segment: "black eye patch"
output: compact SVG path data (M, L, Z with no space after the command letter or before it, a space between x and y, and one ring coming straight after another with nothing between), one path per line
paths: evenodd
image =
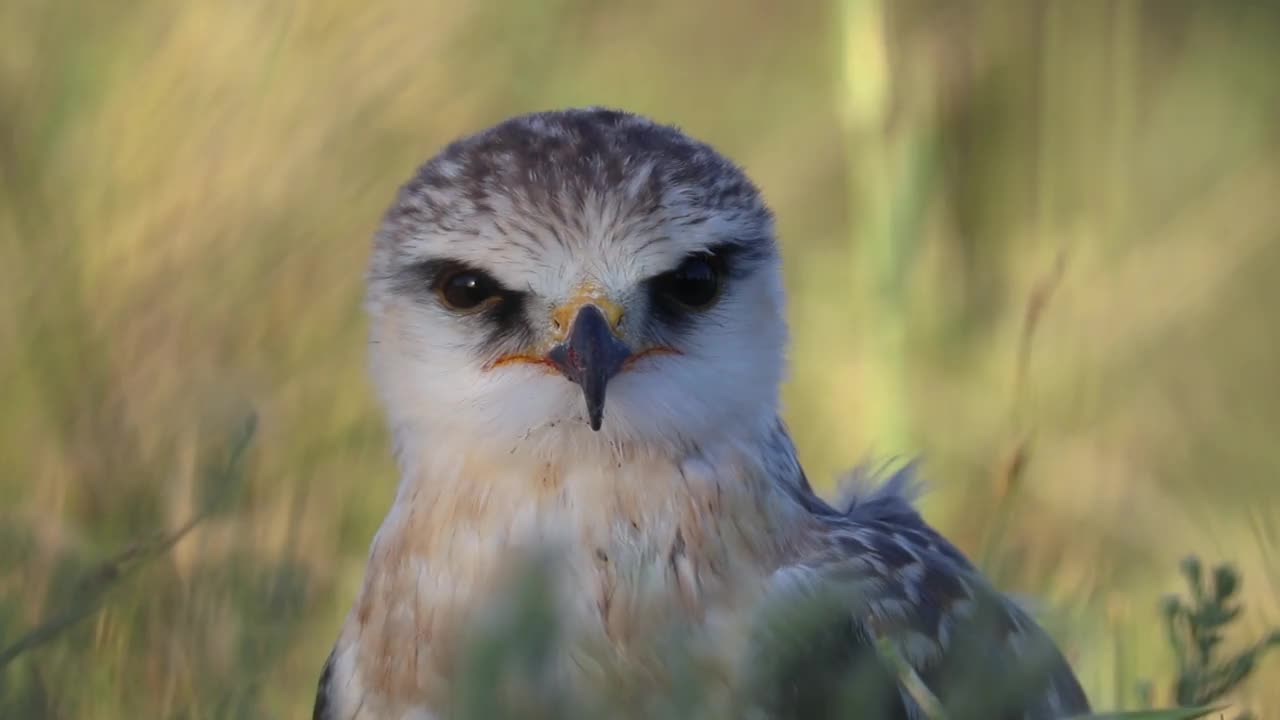
M695 253L688 256L674 269L650 279L648 285L654 306L672 314L692 313L710 308L719 297L726 267L723 258L713 253Z
M527 293L513 290L505 286L491 274L471 264L452 259L435 258L410 266L398 284L401 290L409 292L423 301L433 303L463 319L476 319L488 326L488 334L485 341L486 346L493 347L515 340L526 341L533 336L525 312Z
M688 255L673 269L650 278L646 284L655 317L671 326L684 325L695 315L714 306L728 284L748 275L767 256L739 243L722 243Z

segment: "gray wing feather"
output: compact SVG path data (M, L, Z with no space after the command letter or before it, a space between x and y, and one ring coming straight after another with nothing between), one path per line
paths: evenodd
M796 559L796 570L819 583L851 588L844 623L852 622L845 636L854 655L868 648L889 648L932 696L959 710L987 703L979 716L1013 720L1048 720L1090 712L1087 698L1071 668L1045 631L1010 599L991 588L965 556L923 520L911 502L919 486L913 463L891 472L877 488L871 489L875 472L864 466L847 476L841 500L832 507L811 493L806 482L782 481L808 498L796 497L821 522L824 532L816 550ZM919 694L899 682L902 705L884 716L895 720L911 720L925 716ZM1006 680L1003 695L989 683Z

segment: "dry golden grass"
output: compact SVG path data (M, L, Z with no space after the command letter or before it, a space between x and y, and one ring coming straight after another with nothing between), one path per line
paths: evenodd
M1176 587L1176 560L1191 551L1237 564L1243 573L1248 637L1280 623L1280 324L1271 316L1280 305L1280 13L1261 3L1124 2L930 3L591 3L584 0L476 5L440 2L88 2L13 0L0 5L0 476L0 645L74 601L77 572L156 530L177 528L201 507L201 470L248 407L262 418L243 498L109 594L101 611L0 673L0 709L51 717L296 717L308 711L317 672L358 581L368 543L393 490L394 473L364 375L360 289L370 230L398 184L445 141L519 111L580 104L618 105L677 123L741 161L761 184L781 219L795 338L786 408L805 461L819 481L873 452L923 452L932 484L925 511L1007 589L1039 597L1099 707L1132 705L1140 678L1168 679L1172 663L1159 626L1158 597ZM1280 659L1269 659L1244 697L1263 718L1280 711ZM1038 314L1023 381L1018 370L1028 305L1062 259L1061 274Z

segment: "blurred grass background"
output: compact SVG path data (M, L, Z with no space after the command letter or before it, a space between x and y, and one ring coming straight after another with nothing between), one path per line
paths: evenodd
M870 453L922 453L931 486L923 510L1008 591L1034 596L1100 708L1132 707L1144 678L1166 704L1174 665L1160 627L1159 596L1178 587L1177 560L1191 551L1236 564L1244 577L1241 643L1280 623L1280 164L1280 3L1175 0L716 2L554 0L470 5L432 0L225 2L5 0L0 22L0 647L86 596L80 574L143 537L181 527L202 508L200 474L250 408L261 418L240 501L110 590L97 612L0 671L0 717L307 717L319 669L357 588L367 546L392 495L396 476L365 375L361 282L370 233L398 185L444 142L518 112L590 103L620 106L678 124L744 164L779 213L795 340L785 408L808 469L822 483ZM1268 658L1240 700L1265 718L1280 715L1280 659Z

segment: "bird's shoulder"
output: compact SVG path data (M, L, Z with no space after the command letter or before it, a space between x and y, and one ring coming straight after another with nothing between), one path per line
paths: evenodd
M812 519L810 537L776 573L774 582L786 604L798 597L821 598L817 606L835 613L821 632L828 640L814 647L826 646L804 662L798 676L809 682L825 673L805 664L817 660L824 666L866 667L869 654L875 654L874 666L899 665L889 683L898 689L884 713L889 718L921 718L921 704L938 697L955 702L956 687L986 687L994 679L1013 681L1001 711L984 716L1004 718L1055 718L1088 711L1088 702L1071 668L1049 636L1025 610L991 586L969 559L921 516L913 502L918 486L916 464L907 464L879 478L864 467L850 475L842 498L832 505L816 496L794 460L789 465L797 475L783 481ZM804 708L802 715L822 717L821 708ZM925 698L910 691L909 682L917 683ZM830 698L829 691L796 695ZM779 447L789 447L789 440L775 440ZM776 460L778 469L789 464ZM977 699L992 700L992 693Z

